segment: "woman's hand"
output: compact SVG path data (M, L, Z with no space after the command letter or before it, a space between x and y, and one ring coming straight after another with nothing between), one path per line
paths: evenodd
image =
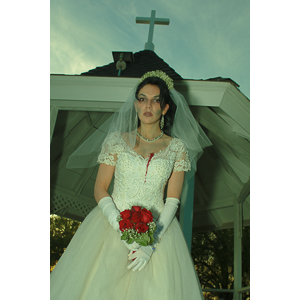
M134 242L132 244L128 244L125 240L122 240L127 249L131 251L131 252L136 251L141 247L138 243Z
M131 269L132 267L134 272L138 270L140 271L145 268L153 253L152 247L150 246L142 246L135 252L129 253L128 261L129 260L133 260L129 266L126 268Z

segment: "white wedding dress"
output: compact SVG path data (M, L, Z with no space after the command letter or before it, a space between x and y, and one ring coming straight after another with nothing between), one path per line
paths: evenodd
M165 233L148 263L143 270L134 272L126 267L132 262L128 260L128 250L120 239L119 233L115 231L97 205L84 220L51 274L51 300L92 300L96 299L111 300L195 300L204 299L198 277L180 226L176 216ZM168 147L154 155L150 161L129 148L119 133L112 133L104 141L98 162L115 166L114 190L112 196L117 208L121 211L129 209L134 205L139 205L151 210L156 220L164 206L163 198L165 185L172 172L189 170L190 165L184 144L178 139L173 138Z

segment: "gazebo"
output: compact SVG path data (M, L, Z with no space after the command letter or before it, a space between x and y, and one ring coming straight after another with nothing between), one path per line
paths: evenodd
M116 60L107 65L93 69L79 75L50 75L50 91L51 123L50 129L51 153L50 163L51 169L51 180L50 213L81 221L97 205L92 195L97 172L97 167L85 169L66 169L66 163L69 156L81 144L114 112L121 107L131 89L145 72L158 69L163 71L173 79L176 90L183 94L189 105L194 116L214 145L205 149L204 153L198 162L198 170L195 176L189 183L189 187L183 191L180 208L178 215L189 249L191 246L192 232L230 228L234 228L234 278L235 282L233 291L235 300L240 299L243 292L248 291L249 287L242 287L241 247L242 227L250 224L250 101L239 89L239 85L230 79L220 77L203 80L184 79L152 50L147 49L136 53L112 53L118 58L130 57L126 62L126 68L116 68Z

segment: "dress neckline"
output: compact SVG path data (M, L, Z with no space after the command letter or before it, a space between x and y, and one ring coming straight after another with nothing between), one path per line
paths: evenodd
M128 150L134 154L134 155L143 159L144 160L150 159L149 158L149 156L145 157L142 155L137 153L133 148L129 147L129 146L123 138L121 134L121 137L123 143L124 143ZM169 143L168 146L167 145L164 149L157 151L159 152L154 153L153 158L159 154L160 154L166 151L170 146L174 140L174 138L172 138Z

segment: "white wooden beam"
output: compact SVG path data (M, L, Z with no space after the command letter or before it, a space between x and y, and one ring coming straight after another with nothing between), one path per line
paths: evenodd
M189 105L202 106L219 107L223 99L225 91L230 83L226 82L201 81L194 80L175 80L174 85L175 89L183 95Z
M234 209L234 300L241 300L242 298L242 294L238 292L242 287L242 229L243 225L242 208L242 204L241 204L236 201L235 200Z
M195 199L200 205L204 205L210 201L210 199L199 177L197 172L196 171L195 178Z
M213 149L216 153L215 158L220 164L221 165L220 170L224 176L224 178L232 191L234 193L238 194L239 192L242 188L243 187L243 183L234 171L231 166L223 155L222 152L222 148L218 148L217 140L216 139L212 139L210 135L211 140L214 145L214 149Z
M232 130L231 126L210 109L207 107L191 107L193 114L197 121L215 135L221 140L227 144L232 148L237 150L240 153L249 158L250 148L249 142L239 136Z
M223 99L220 106L219 107L238 124L247 132L250 133L250 101L242 94L238 92L236 88L231 85L229 85L226 90L224 94Z
M51 105L50 108L50 145L51 143L54 130L57 117L58 111L58 110L57 106L53 105Z
M208 212L212 220L213 220L213 224L214 224L216 228L221 228L223 223L223 221L221 215L218 210L211 210Z
M194 189L194 177L190 178L186 185L184 186L181 197L180 212L180 224L182 228L183 233L185 237L189 251L191 252L192 236L193 214Z
M50 99L53 100L79 101L92 102L124 102L134 86L138 83L139 78L109 77L104 77L72 75L50 75ZM225 92L231 84L227 82L223 82L188 80L175 80L174 83L176 90L184 95L189 105L208 106L212 106L219 107L223 101L223 97ZM234 87L239 94L240 92Z
M50 101L51 105L57 106L59 110L84 111L91 111L110 112L114 112L118 110L123 104L123 102L115 102L100 101L78 100L67 100L51 99Z
M92 101L101 102L124 102L132 89L139 80L136 78L104 77L66 75L62 76L58 75L50 75L50 99L53 100L81 101L86 102Z
M250 132L248 132L241 127L238 123L224 112L221 108L217 107L214 107L212 108L215 113L227 123L238 136L245 138L249 141L250 141ZM250 119L250 114L249 116L249 121Z
M69 157L77 148L82 142L84 140L89 136L95 131L95 129L88 126L89 120L88 121L86 117L85 119L81 120L81 122L83 126L77 125L64 140L63 145L63 151L59 159L53 162L52 161L51 170L51 176L55 173L62 167L66 164Z
M231 147L218 138L214 138L213 141L214 144L218 150L234 171L236 170L239 172L235 172L240 179L241 180L245 182L249 177L250 175L250 159L246 161L246 164L243 159L243 161L237 156L235 154L232 150Z
M233 196L228 198L216 201L211 201L204 206L195 206L194 209L194 213L197 213L205 211L215 210L222 209L226 208L233 207L234 203L234 198Z
M250 177L247 182L244 185L237 198L237 203L242 204L243 204L245 200L246 200L250 193Z
M83 172L80 177L76 182L74 185L73 191L74 191L77 196L79 196L81 192L88 180L89 180L95 169L96 168L98 168L98 166L95 167L87 168L83 170Z

